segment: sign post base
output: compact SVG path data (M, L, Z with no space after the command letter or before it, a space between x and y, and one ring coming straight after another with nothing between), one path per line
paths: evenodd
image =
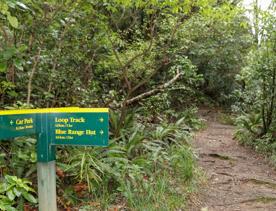
M38 189L39 207L39 211L57 211L56 189L56 170L55 161L45 163L43 162L39 162L37 163L38 185Z

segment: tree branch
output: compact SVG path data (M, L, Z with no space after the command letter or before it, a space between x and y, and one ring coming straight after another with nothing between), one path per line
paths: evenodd
M168 87L176 81L178 80L178 79L182 74L178 71L177 70L177 74L169 81L161 85L160 85L156 88L147 92L141 94L133 98L126 101L127 106L128 105L133 104L133 103L143 99L151 96L157 93L162 91L163 90Z
M30 103L31 93L32 87L32 83L33 79L36 69L36 68L38 64L40 59L41 49L39 49L37 54L34 59L34 63L32 69L29 79L28 84L27 102L27 105L31 104Z
M141 57L145 56L148 52L150 52L153 45L154 38L154 34L156 23L155 21L156 17L155 15L154 15L151 20L150 33L150 38L151 38L148 46L146 49L139 53L138 53L132 57L124 64L123 63L120 58L115 46L115 45L110 36L107 37L110 42L112 47L112 51L114 54L116 59L119 64L123 74L122 75L128 88L128 90L130 93L132 89L131 84L128 77L128 69L131 64L136 60Z

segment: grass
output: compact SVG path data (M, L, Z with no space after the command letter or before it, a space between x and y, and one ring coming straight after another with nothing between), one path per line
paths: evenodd
M101 196L94 203L82 207L78 210L114 210L155 211L181 210L185 210L190 196L191 194L196 192L201 174L199 170L195 165L194 157L191 149L186 145L179 145L177 146L172 146L170 150L170 164L165 168L160 169L155 172L152 177L144 179L144 182L138 183L137 186L128 185L126 180L125 184L123 196L118 194L111 196L108 194Z
M182 179L176 177L171 173L165 172L154 179L155 181L149 192L135 195L135 199L133 202L130 210L145 211L143 210L154 211L160 211L165 210L163 211L174 210L181 210L185 209L187 204L190 193L195 192L197 188L197 184L195 180L186 182Z
M66 173L66 182L61 180L59 186L60 194L62 201L59 205L64 208L75 208L79 210L152 210L182 210L186 207L189 196L196 190L199 174L195 162L195 157L189 143L192 137L192 130L200 128L203 123L194 116L194 110L181 114L179 119L174 121L165 121L160 124L154 124L148 123L146 127L138 122L134 122L126 129L122 129L121 136L110 141L110 145L106 148L88 148L82 149L76 148L68 149L65 153L70 154L68 158L60 161L60 168ZM118 118L113 114L113 125L117 123ZM72 184L71 189L68 189L68 184Z

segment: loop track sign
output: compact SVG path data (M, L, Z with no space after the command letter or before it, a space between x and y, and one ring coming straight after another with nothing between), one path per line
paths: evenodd
M58 145L94 146L108 146L109 120L108 108L79 108L73 107L71 108L32 109L24 110L18 110L0 111L0 140L10 139L16 137L22 136L37 135L37 149L38 171L39 210L44 211L53 211L57 210L56 201L55 161L55 146Z

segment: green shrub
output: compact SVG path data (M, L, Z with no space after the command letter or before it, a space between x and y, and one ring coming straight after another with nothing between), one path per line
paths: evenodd
M188 187L195 178L195 166L193 153L188 144L191 137L190 127L186 124L185 119L189 125L192 121L192 115L186 115L174 123L152 124L145 125L140 123L133 116L126 127L121 130L120 136L116 138L111 135L112 138L108 147L101 147L73 148L59 149L63 156L59 156L59 161L58 166L66 173L66 181L72 184L86 184L88 192L82 195L83 199L90 198L100 201L101 209L105 209L112 204L116 203L118 199L125 202L131 208L141 210L147 204L154 204L161 207L166 206L157 199L156 195L160 194L163 198L167 197L171 200L171 205L165 205L169 208L180 206L184 204L184 200L179 200L179 194L186 193L176 193L170 185L172 179L176 174L179 180L175 186L186 183ZM66 195L66 199L76 206L79 202L67 195L77 194L69 191L61 193ZM118 121L117 115L113 112L111 127L115 128ZM61 180L60 187L66 186Z
M22 209L24 201L24 200L29 202L33 204L36 204L37 202L36 198L32 195L36 192L30 187L32 183L26 179L21 179L15 176L5 175L4 179L1 181L0 186L0 209L5 211L5 210L9 211L12 210L19 210L14 208L16 207L15 206L20 209Z

